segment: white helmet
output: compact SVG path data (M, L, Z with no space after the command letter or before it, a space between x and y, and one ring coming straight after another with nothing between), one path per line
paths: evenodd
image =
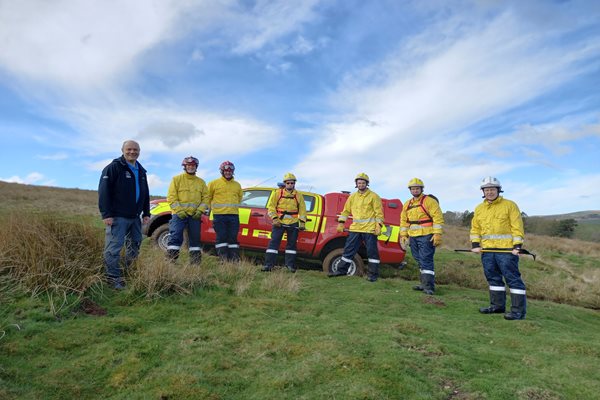
M489 188L493 187L498 188L499 191L501 191L502 186L500 182L497 178L490 176L484 178L481 182L480 189Z

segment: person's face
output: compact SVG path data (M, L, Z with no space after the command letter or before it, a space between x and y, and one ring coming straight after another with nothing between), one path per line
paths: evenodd
M133 141L127 141L129 142L125 142L122 148L122 152L124 157L128 163L133 164L134 164L137 159L138 159L140 153L140 149L139 144Z
M409 188L410 191L412 196L415 197L419 197L421 194L423 190L423 188L419 186L413 186Z
M356 180L356 185L359 191L363 191L366 190L367 186L367 181L361 179L357 179L359 180Z
M233 176L233 170L231 168L227 167L226 166L223 172L223 177L224 175L225 179L230 180Z
M491 188L484 188L483 191L485 199L490 202L494 200L498 197L499 193L499 192L498 188L494 187L489 187Z
M285 186L286 189L291 191L292 190L295 188L295 184L296 182L292 180L289 180L284 182Z
M188 163L186 164L185 165L185 169L186 173L191 174L195 174L197 170L197 167L195 163Z

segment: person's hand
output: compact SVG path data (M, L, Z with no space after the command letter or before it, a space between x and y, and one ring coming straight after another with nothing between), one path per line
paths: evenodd
M112 217L108 217L108 218L103 219L104 224L107 226L112 226L113 222L113 218Z
M432 235L431 241L432 241L434 246L437 247L441 245L442 243L442 241L441 234L437 233Z
M339 224L338 222L337 228L337 232L341 233L345 230L344 229L345 224L341 222Z
M402 236L400 239L400 247L404 250L406 250L409 244L409 238L406 236Z
M377 237L378 236L381 234L381 226L377 223L375 227L374 233Z
M278 219L280 218L275 217L274 219L273 217L272 224L273 226L278 228L282 226L282 224L280 220Z
M307 228L305 228L305 223L304 221L300 221L299 223L299 227L297 228L301 231L303 231Z
M150 218L149 216L145 216L143 217L142 218L142 222L144 225L148 224L149 220L150 222Z
M202 210L196 210L194 214L192 216L193 219L201 219L201 218L204 213Z
M471 252L477 253L481 253L482 249L481 247L476 247L474 248L473 249L472 247Z
M177 212L176 214L180 219L184 219L187 218L187 213L184 211L179 211L181 212Z

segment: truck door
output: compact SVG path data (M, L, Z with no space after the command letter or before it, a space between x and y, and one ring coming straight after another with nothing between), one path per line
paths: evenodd
M314 248L319 234L319 229L321 225L322 213L321 197L309 193L301 192L305 202L307 213L307 222L305 231L301 231L298 236L297 247L298 254L312 254Z
M256 189L250 188L244 190L240 208L240 228L239 241L242 248L249 248L263 250L267 248L270 238L272 225L267 213L267 202L273 190L269 189Z

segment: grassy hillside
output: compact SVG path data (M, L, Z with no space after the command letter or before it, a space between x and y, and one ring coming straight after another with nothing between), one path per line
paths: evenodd
M489 302L478 256L452 252L455 248L468 247L468 230L449 227L436 258L438 289L434 297L410 290L419 273L411 257L405 270L383 268L381 280L372 284L359 277L328 279L319 271L260 273L255 264L223 264L206 255L200 268L189 267L184 259L176 266L166 263L162 254L144 242L139 263L127 277L128 289L118 293L102 285L102 228L88 221L44 214L34 204L55 211L68 192L59 188L56 196L43 188L10 186L34 191L23 194L0 191L0 294L0 398L252 399L592 399L600 390L597 369L600 347L600 274L597 262L600 257L600 244L528 235L527 247L538 255L537 261L522 257L521 266L530 299L526 321L505 321L501 315L481 315L476 310ZM95 192L78 191L94 203L71 207L97 219ZM22 209L33 210L23 225Z

